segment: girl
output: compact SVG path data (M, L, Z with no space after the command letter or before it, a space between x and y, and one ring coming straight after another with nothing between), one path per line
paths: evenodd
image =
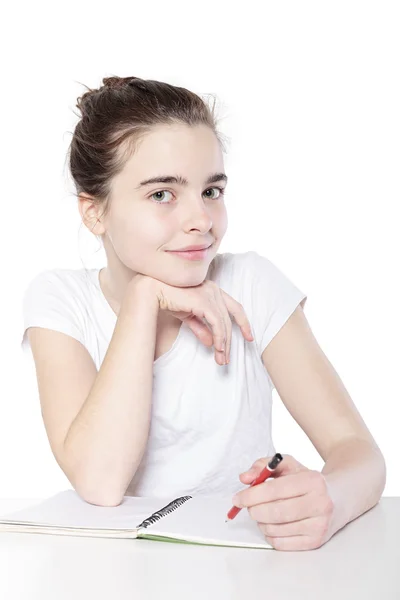
M377 503L384 489L386 472L384 458L343 385L313 336L303 311L307 297L273 263L255 252L217 254L228 224L224 196L227 183L222 154L223 146L212 111L199 96L183 88L133 77L103 79L102 87L84 93L77 104L82 116L75 129L70 147L70 170L77 189L79 212L86 227L103 241L108 265L101 269L55 269L42 272L31 281L24 295L24 346L32 348L43 418L53 455L79 495L90 504L117 506L125 495L170 496L181 494L233 494L237 489L239 472L241 484L250 484L275 452L271 436L271 395L275 386L283 402L313 443L325 463L321 473L307 468L286 454L272 481L242 490L233 503L247 507L274 549L302 550L320 547L339 529Z

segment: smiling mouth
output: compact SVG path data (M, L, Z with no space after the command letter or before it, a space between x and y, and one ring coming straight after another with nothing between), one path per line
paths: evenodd
M211 247L212 245L212 243L208 244L210 245L204 246L200 245L196 246L197 245L189 246L186 248L179 249L173 250L168 250L166 251L173 252L183 252L200 251L205 250Z
M198 250L193 250L171 251L166 251L169 253L178 257L183 258L189 260L203 260L207 255L212 245L205 248Z

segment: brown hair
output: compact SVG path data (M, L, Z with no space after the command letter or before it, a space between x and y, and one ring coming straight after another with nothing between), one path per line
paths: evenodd
M114 176L122 170L127 160L135 150L139 141L153 126L164 124L184 123L190 126L201 124L210 126L225 153L222 136L217 130L217 120L215 114L215 98L211 109L201 97L186 89L163 82L132 77L121 77L113 76L102 79L103 85L98 89L90 89L78 98L76 106L81 112L81 118L75 128L69 150L69 167L78 195L82 193L92 196L96 204L104 204L104 214L108 211L111 198L111 182Z

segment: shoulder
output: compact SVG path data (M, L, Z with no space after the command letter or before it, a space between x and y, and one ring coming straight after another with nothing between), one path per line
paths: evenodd
M215 276L220 276L224 274L228 274L255 264L260 255L254 251L247 251L245 252L234 253L230 252L218 253L215 257L210 266L210 273Z
M54 296L60 296L65 300L69 298L71 294L78 296L91 284L91 276L90 271L86 272L85 269L72 269L56 268L42 271L35 275L28 283L24 292L24 299L27 300L33 296L37 296L50 294Z
M30 280L24 291L22 301L23 312L26 318L37 320L38 315L44 315L48 321L51 315L52 321L61 318L78 321L82 324L86 322L93 303L94 286L92 271L83 269L70 269L56 268L42 271Z
M85 345L90 309L88 296L90 292L89 286L91 271L83 269L64 269L58 268L41 271L30 280L24 292L22 301L23 323L23 332L22 343L24 350L28 339L26 335L27 329L31 327L39 327L57 330L73 337Z
M235 282L243 283L243 276L247 281L252 278L257 277L261 274L265 277L269 275L273 276L277 268L268 258L252 250L250 251L235 253L227 252L216 255L210 268L210 274L212 279L226 283L230 281L233 285Z
M212 265L211 272L215 279L226 282L236 282L243 287L243 285L253 283L255 288L273 290L284 292L291 289L294 285L290 276L271 260L265 256L252 250L240 253L226 253L218 254L215 258Z
M217 255L214 260L215 264L212 272L217 285L242 304L253 328L253 331L261 352L301 301L303 309L307 298L306 294L299 288L289 276L268 258L254 251L239 253L228 253Z
M254 251L248 251L244 252L234 253L229 252L218 254L214 259L210 273L210 277L218 286L232 297L243 305L249 318L258 311L258 302L265 302L267 291L274 287L273 279L274 265L266 258Z

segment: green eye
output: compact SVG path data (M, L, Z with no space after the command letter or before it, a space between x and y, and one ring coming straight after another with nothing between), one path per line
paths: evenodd
M218 190L219 192L219 196L218 194L217 199L218 197L222 197L224 194L224 188L218 187L214 187L212 188L208 188L206 191L206 192L210 190Z
M162 202L163 198L159 196L162 194L168 193L166 194L171 194L172 193L167 190L161 190L152 194L150 197L155 203L162 204L166 204L170 203L167 201L163 201ZM216 186L216 187L209 188L205 190L204 194L209 191L212 190L217 190L219 191L219 195L215 197L206 196L211 199L217 199L221 197L225 194L225 189L221 187Z
M151 198L153 198L158 195L168 193L172 193L166 190L162 190L157 192L156 192L153 194L152 194ZM167 203L165 202L161 202L162 198L158 197L158 198L153 200L157 203Z

